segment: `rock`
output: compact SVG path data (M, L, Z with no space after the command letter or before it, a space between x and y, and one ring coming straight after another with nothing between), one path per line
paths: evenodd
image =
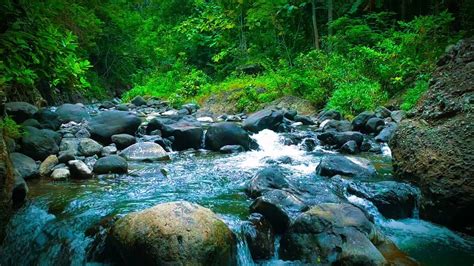
M194 114L192 113L198 112L196 111L200 108L199 107L197 104L191 103L186 104L182 105L181 109L185 109L187 110L189 114Z
M360 131L365 129L365 126L368 120L375 117L375 113L370 111L365 111L356 116L352 121L353 129L357 131Z
M429 88L419 102L412 118L402 121L389 144L391 148L394 162L394 173L397 178L415 183L420 189L422 194L419 213L421 218L470 234L474 235L474 140L474 110L472 90L474 86L474 75L472 75L474 56L474 38L459 41L439 62L438 67L433 73Z
M147 104L147 103L144 99L144 98L140 96L137 96L131 100L131 103L138 107L138 106L142 106Z
M197 121L205 123L213 123L214 121L215 120L211 117L199 117L198 116Z
M78 148L79 155L88 157L91 156L95 155L100 154L101 151L103 147L100 144L93 140L88 138L82 138L84 139L80 139L79 143Z
M127 134L119 134L111 136L111 138L112 142L116 145L117 149L119 149L121 150L126 148L136 143L136 139L134 136Z
M338 155L331 155L323 158L319 164L316 168L316 174L322 176L331 177L336 175L340 175L348 177L357 178L368 179L373 178L377 176L377 172L373 166L368 160L360 158L340 156Z
M99 108L104 109L110 109L116 106L115 105L112 101L106 101L102 102L99 106Z
M8 116L9 115L15 121L18 123L21 123L26 120L34 117L34 115L38 112L38 108L26 102L10 102L5 104L5 110Z
M368 120L365 126L365 132L370 133L379 133L381 129L385 124L384 120L382 119L377 117L373 117Z
M251 180L247 183L246 188L246 192L250 197L255 198L261 196L265 192L275 189L289 188L290 185L286 178L282 169L276 166L272 166L259 170Z
M349 193L368 200L372 202L383 216L390 219L400 219L413 217L413 212L416 206L417 202L418 193L417 189L410 185L393 181L381 181L383 182L371 183L353 183L348 186L347 190Z
M384 129L375 137L375 140L378 142L386 142L386 143L390 141L397 128L397 124L393 122L389 123L388 123Z
M29 190L28 186L24 179L17 175L16 174L14 181L11 198L14 206L19 206L24 203L27 194Z
M303 124L304 125L313 125L315 124L313 120L310 117L301 115L296 115L293 120L296 122L299 122Z
M230 154L243 152L246 150L240 145L226 145L219 149L220 153L226 154Z
M93 177L92 171L83 161L77 160L73 160L68 162L69 167L71 175L71 178L76 179L88 179Z
M141 123L141 120L135 115L131 113L122 111L106 111L101 113L97 116L92 119L89 124L91 134L93 139L106 143L110 143L111 139L111 136L124 133L134 135Z
M379 118L383 119L387 118L391 116L391 111L385 107L381 106L380 106L376 108L375 112L375 116Z
M101 156L106 156L116 154L118 150L117 150L116 146L110 145L109 146L103 147L101 151Z
M255 113L251 115L246 119L244 120L243 124L243 128L252 132L257 133L264 129L276 130L280 124L283 120L283 112L272 109L265 109Z
M42 177L49 177L49 176L52 172L54 167L59 163L58 157L55 155L50 155L41 163L39 168L39 172Z
M93 167L97 161L98 160L98 156L97 155L93 155L95 156L87 157L82 161L91 169L93 169Z
M110 233L110 242L125 265L236 265L236 239L231 230L210 210L195 204L181 201L160 204L148 209L126 215L115 223Z
M58 159L59 163L66 163L71 160L76 160L74 151L70 150L65 150L67 151L61 151L59 154Z
M59 150L62 152L68 151L69 152L74 155L79 155L79 147L80 139L74 138L63 138L59 146Z
M60 128L61 124L58 114L47 109L41 109L35 114L34 118L40 123L42 128L45 128L53 130L57 130Z
M302 202L299 198L289 192L281 190L276 189L265 192L253 202L250 208L251 213L261 213L271 225L275 232L280 234L285 232L297 214L308 209L308 206Z
M286 233L282 237L279 250L280 258L287 260L298 260L304 263L312 263L317 262L326 265L385 265L386 261L382 254L377 249L371 241L375 233L375 227L367 218L361 210L349 204L344 204L326 203L315 206L308 211L299 215Z
M406 112L401 110L397 110L399 111L392 111L391 114L391 118L392 118L394 122L399 123L404 119L405 119L406 115Z
M159 145L155 143L151 142L142 142L131 145L120 153L120 156L124 157L126 160L133 161L158 161L169 160L170 158L166 151Z
M127 104L120 104L116 106L116 110L121 111L129 111L129 108Z
M352 131L353 127L352 128L352 123L347 120L325 120L328 121L323 124L320 125L324 126L322 128L324 132L331 131L344 132L348 131Z
M364 139L363 135L361 133L353 131L343 132L338 132L332 131L330 132L326 132L317 136L317 138L323 142L323 144L328 145L333 145L337 148L339 148L346 143L351 140L356 142L359 147L362 143Z
M67 168L60 168L56 169L52 172L51 177L54 180L64 180L68 179L71 175L69 169Z
M284 117L290 120L293 120L293 122L297 114L297 111L295 110L288 110L284 112Z
M341 120L342 118L342 117L341 113L335 110L324 110L319 113L316 118L320 123L324 121L329 119L336 120Z
M34 119L31 118L26 120L20 124L24 127L28 126L33 127L40 129L42 128L41 124L35 119Z
M345 143L345 144L341 146L340 150L342 153L351 154L356 154L358 151L358 147L357 143L353 140L351 140Z
M257 213L252 213L249 218L249 221L242 226L242 230L250 251L253 260L267 260L273 257L274 253L274 248L275 236L272 229L271 225L262 215Z
M80 130L76 132L75 137L78 138L90 138L91 136L90 132L87 129L83 128L81 129Z
M152 131L159 130L162 132L162 136L166 138L173 138L174 140L172 146L174 150L183 150L191 148L197 149L201 148L203 137L204 132L201 126L201 123L191 116L184 116L175 115L164 118L158 117L150 121L148 125L146 130L149 135Z
M56 112L61 123L67 123L71 121L78 123L82 122L84 120L89 120L90 116L88 112L84 106L80 104L63 104L57 108Z
M21 140L22 153L31 157L36 160L43 160L47 157L52 154L58 154L59 148L55 138L48 131L44 130L37 129L32 127L24 127L25 133Z
M123 158L119 156L115 155L111 155L99 159L94 165L93 168L93 172L97 174L123 174L127 173L128 169L128 165L127 161Z
M211 125L208 129L206 133L205 140L205 144L206 148L211 150L218 151L223 147L227 145L240 145L246 150L250 149L250 144L251 140L247 132L243 128L238 125L234 123L228 122L224 122Z
M179 151L191 148L196 149L201 149L204 132L202 127L191 124L184 122L180 122L173 124L166 127L163 132L163 136L168 138L173 136L174 140L172 143L172 148Z
M13 168L15 172L15 176L18 176L26 180L34 178L39 177L39 172L38 167L35 161L31 158L23 154L19 153L11 153L9 156L13 166Z

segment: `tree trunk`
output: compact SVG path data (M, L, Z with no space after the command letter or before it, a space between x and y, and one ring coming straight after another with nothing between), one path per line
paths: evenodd
M319 50L320 49L319 38L319 34L317 25L316 8L316 0L312 0L311 5L312 3L312 22L314 34L314 43L315 49Z

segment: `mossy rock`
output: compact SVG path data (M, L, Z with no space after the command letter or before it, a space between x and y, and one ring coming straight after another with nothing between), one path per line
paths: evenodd
M129 214L117 221L110 233L110 243L120 256L122 262L129 265L236 265L236 238L230 229L211 210L189 202L179 201L160 204L151 208L142 211Z

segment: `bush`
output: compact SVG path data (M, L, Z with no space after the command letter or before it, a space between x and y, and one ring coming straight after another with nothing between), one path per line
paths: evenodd
M387 93L382 91L379 83L371 81L360 81L355 83L349 83L343 84L336 89L326 105L326 109L334 109L339 111L345 115L354 115L366 110L374 110L378 106L382 105L387 99Z
M21 126L17 124L14 120L7 116L2 120L0 120L0 130L3 131L4 136L11 137L9 138L16 139L21 138L23 134Z
M408 89L403 98L403 102L400 106L402 110L408 111L410 110L416 105L418 101L421 97L428 89L429 85L427 81L425 80L418 80L415 84L415 86L409 89Z

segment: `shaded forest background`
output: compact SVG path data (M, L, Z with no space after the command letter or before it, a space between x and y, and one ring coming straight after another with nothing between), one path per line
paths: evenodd
M144 0L140 1L108 0L64 0L22 1L2 0L0 31L0 87L10 100L24 100L42 105L68 101L97 100L120 97L127 101L138 95L166 99L177 105L187 101L202 101L212 94L232 94L238 111L254 111L262 104L286 95L293 95L307 100L317 108L335 108L348 116L392 102L407 110L413 107L422 93L427 89L430 76L438 58L449 45L464 37L472 36L474 25L474 0L271 0Z

